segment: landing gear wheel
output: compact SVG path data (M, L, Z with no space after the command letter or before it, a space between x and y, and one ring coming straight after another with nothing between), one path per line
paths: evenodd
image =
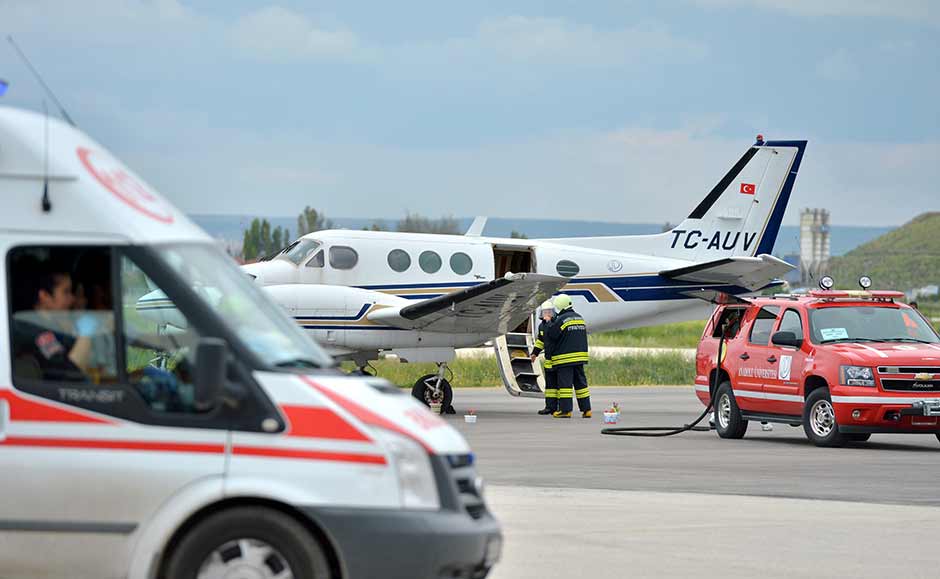
M804 431L808 439L817 446L824 447L838 447L845 444L847 437L839 432L829 391L825 388L818 388L810 393L804 406L803 423Z
M748 421L744 420L737 405L730 382L726 381L720 384L715 395L715 430L721 438L734 439L744 438L748 425Z
M847 441L852 442L867 442L871 437L871 433L849 433L843 435Z
M432 403L439 402L441 405L441 414L457 414L453 406L452 407L453 393L452 387L448 380L440 378L440 391L435 394L434 387L438 379L438 374L427 374L418 379L415 383L412 389L412 396L426 405L430 407Z
M325 554L316 539L297 521L284 513L261 507L243 507L220 512L205 519L189 531L170 554L162 578L207 579L219 577L244 577L296 579L332 579L330 568Z

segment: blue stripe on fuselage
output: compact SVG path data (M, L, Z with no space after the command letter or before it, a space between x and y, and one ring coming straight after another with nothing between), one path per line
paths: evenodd
M705 284L698 282L676 280L656 274L645 274L643 275L628 275L613 277L577 277L570 280L569 284L596 283L603 284L624 301L651 301L685 299L692 299L679 292L705 287L733 294L748 293L752 290L743 287L724 284ZM471 287L479 284L474 282L457 283L357 286L364 289L392 291L399 289L431 288L444 286L453 287L460 286ZM590 290L572 289L563 288L559 293L584 297L591 304L599 301ZM428 293L426 294L406 294L398 296L411 300L429 299L445 295L441 293Z
M356 315L352 316L295 316L295 319L300 322L307 320L315 320L344 321L357 321L364 315L369 308L371 304L365 303Z

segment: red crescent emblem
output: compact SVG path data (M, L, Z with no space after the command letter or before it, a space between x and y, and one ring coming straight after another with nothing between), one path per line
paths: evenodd
M129 174L121 166L111 166L112 162L105 160L100 160L96 165L92 160L95 153L90 149L79 147L77 153L79 159L92 176L96 178L99 183L124 202L139 212L155 220L169 224L175 220L171 208L143 184Z

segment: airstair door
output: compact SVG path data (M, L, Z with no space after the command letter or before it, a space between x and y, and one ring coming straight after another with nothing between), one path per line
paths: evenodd
M529 333L508 333L493 340L497 363L506 389L512 396L523 397L543 398L545 382L543 370L539 362L532 363L529 354L533 345L533 336Z

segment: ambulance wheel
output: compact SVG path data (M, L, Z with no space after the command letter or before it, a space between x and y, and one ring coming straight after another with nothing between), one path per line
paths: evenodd
M262 507L242 507L223 511L212 515L197 524L185 534L170 554L162 577L168 579L194 579L206 577L250 577L267 578L282 577L296 579L332 579L329 563L318 541L295 519L281 512Z
M719 385L715 395L715 430L721 438L734 439L740 439L744 437L748 426L748 421L744 420L735 399L730 382L726 381Z
M845 444L847 437L839 432L831 399L828 389L824 388L819 388L812 391L807 398L804 406L803 421L804 431L808 439L817 446L824 447L838 447Z
M441 414L457 414L453 406L452 407L453 393L451 384L445 379L441 379L440 390L435 396L434 388L437 378L437 374L427 374L418 379L415 383L412 389L412 396L426 405L430 407L432 403L439 402L441 405Z
M871 437L871 433L848 433L843 435L847 441L854 442L867 442Z

